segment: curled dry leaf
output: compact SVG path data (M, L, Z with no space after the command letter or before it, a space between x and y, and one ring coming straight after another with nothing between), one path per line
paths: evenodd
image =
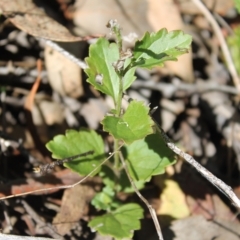
M147 30L151 30L146 18L145 14L148 7L146 0L125 0L117 1L107 0L103 1L89 0L88 1L76 0L74 6L75 12L73 17L73 21L76 26L74 30L78 35L94 34L97 32L103 34L109 34L109 29L105 27L107 22L111 19L115 19L119 22L122 27L122 31L123 35L127 35L131 33L134 33L140 36ZM127 38L130 42L131 37Z
M73 35L63 26L48 16L46 15L45 11L40 8L34 4L32 0L0 0L0 10L4 16L8 18L15 26L33 36L52 40L53 41L57 41L68 42L79 41L83 39Z
M65 117L64 113L64 109L62 105L58 102L50 101L43 99L42 99L37 102L37 103L33 105L32 113L33 121L36 126L44 125L44 123L48 125L61 124L64 120Z
M77 98L83 95L83 91L81 74L81 70L78 65L66 58L65 56L49 47L50 46L46 46L44 54L45 58L45 61L49 82L53 89L61 95L64 96L68 96L73 98Z
M56 227L57 231L60 235L64 235L70 232L72 228L77 225L79 221L88 211L88 206L89 202L93 197L95 193L92 187L91 187L87 185L78 185L73 188L67 189L64 192L64 193L60 210L56 216L53 221L54 226Z

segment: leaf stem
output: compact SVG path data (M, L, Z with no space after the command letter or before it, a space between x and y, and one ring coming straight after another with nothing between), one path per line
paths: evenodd
M117 117L120 117L121 115L122 102L123 90L123 78L121 74L122 73L117 74L119 75L119 90L118 97L116 105L116 113Z

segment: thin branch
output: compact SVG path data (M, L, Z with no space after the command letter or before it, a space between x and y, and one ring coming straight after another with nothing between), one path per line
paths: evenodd
M6 200L1 202L3 208L3 212L7 226L5 228L7 227L8 231L12 233L13 229L13 228L9 214L8 210L6 206L7 205L7 201Z
M120 159L124 168L128 178L131 184L134 189L134 190L138 196L145 204L148 208L154 223L159 239L159 240L163 240L163 238L160 225L158 221L156 213L152 206L148 203L148 202L141 194L137 188L132 178L129 173L125 162L123 156L121 152L119 150L119 153Z
M234 32L230 25L229 25L225 19L216 12L213 13L213 14L215 18L221 26L225 28L230 35L234 35Z
M48 238L36 237L24 236L12 235L8 234L4 234L0 233L0 239L9 240L60 240L58 239Z
M180 156L190 164L205 178L210 182L217 188L227 197L231 200L234 206L240 209L240 200L233 191L231 187L226 184L221 180L215 176L205 168L201 165L190 155L184 152L175 145L174 144L155 120L152 118L156 125L156 129L162 137L167 146L174 152L178 155Z
M24 105L24 110L27 128L29 131L36 147L37 146L42 156L44 156L44 160L45 162L49 162L50 158L47 156L49 156L49 152L47 150L45 146L42 142L36 129L36 127L33 120L32 109L34 105L34 99L36 95L38 89L40 85L41 80L42 64L43 66L41 59L37 60L37 68L38 74L36 79L29 93L27 94Z
M238 90L234 87L224 85L220 85L216 83L212 80L208 82L204 82L199 79L194 84L190 84L181 82L177 79L176 79L171 83L165 83L161 82L157 83L156 82L152 80L146 81L135 80L131 86L131 87L135 89L144 88L156 90L160 92L166 97L172 97L176 92L181 90L186 92L186 94L201 93L212 91L216 91L223 92L229 94L237 95L239 94Z
M87 64L83 61L80 60L66 50L61 47L57 44L51 41L52 40L47 40L42 38L38 40L44 43L44 44L49 46L53 48L55 50L63 55L71 61L77 64L80 68L85 69L87 68Z
M63 237L56 232L51 224L45 222L33 209L26 201L22 200L21 201L21 202L25 209L28 215L32 217L32 218L37 224L37 226L35 226L40 228L43 227L45 231L45 233L49 234L52 237L61 240L63 240Z
M54 168L56 166L58 166L71 161L78 158L89 155L89 154L93 154L95 152L92 150L90 151L73 156L66 158L58 160L55 161L44 165L40 165L39 167L36 167L32 170L34 170L34 172L43 174L44 173L48 172Z
M219 40L221 48L228 66L229 71L233 80L235 86L240 93L240 80L238 75L234 64L232 58L225 40L220 28L213 16L206 6L203 4L201 0L192 0L192 1L200 10L210 23L211 24L214 31Z
M88 174L83 178L79 181L73 184L60 186L47 188L34 190L33 191L29 191L24 193L15 194L3 197L0 197L0 200L2 200L16 197L23 196L36 193L39 192L49 191L59 189L63 189L72 188L86 180L89 177L101 166L111 158L114 154L120 150L123 145L123 143L117 150L111 153L110 154L108 158L107 158L102 162Z

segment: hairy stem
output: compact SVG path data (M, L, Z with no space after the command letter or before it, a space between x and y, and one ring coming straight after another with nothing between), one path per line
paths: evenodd
M122 103L123 87L123 73L122 69L118 68L118 63L116 63L115 70L119 77L119 89L117 101L115 104L116 112L116 116L119 117L121 116ZM122 48L122 37L119 24L118 24L116 20L110 20L108 24L114 34L115 34L116 38L116 42L118 46L119 52L119 61L121 60ZM114 166L117 170L119 167L119 155L117 152L114 157ZM114 140L114 151L119 148L119 140L115 139Z

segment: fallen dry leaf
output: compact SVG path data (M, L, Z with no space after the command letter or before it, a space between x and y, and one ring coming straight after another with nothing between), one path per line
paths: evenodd
M203 0L203 3L211 10L221 15L225 15L234 5L234 1L232 0L227 0L229 1L223 0ZM180 0L178 2L181 12L187 14L201 14L200 10L199 9L192 1Z
M90 187L87 185L78 185L73 188L65 190L64 193L62 200L60 211L56 216L53 221L54 226L56 227L57 231L60 235L64 235L68 233L78 222L83 216L87 214L89 201L92 199L95 193L92 187Z
M109 30L106 26L107 22L111 19L116 19L122 28L123 35L127 35L133 32L140 36L146 31L151 29L146 18L146 14L147 4L146 0L125 0L117 1L107 0L103 1L89 0L88 1L82 0L76 0L74 7L75 11L73 21L76 26L74 30L78 35L90 35L98 33L104 34L108 34Z
M107 113L109 109L106 103L105 105L104 102L100 101L98 100L100 99L90 99L89 101L82 106L80 110L80 114L83 116L87 123L90 129L97 129L98 127L99 122L103 119L105 114Z
M204 240L216 239L221 240L238 240L240 233L239 223L233 222L225 221L221 219L217 219L213 221L208 221L201 216L190 216L190 217L183 219L175 221L171 224L170 228L163 232L164 239L168 239L181 240L185 239ZM153 237L155 238L150 238L150 240L155 240L159 238Z
M32 115L34 124L38 126L43 125L48 125L61 124L64 120L65 119L64 110L63 106L58 102L50 101L44 99L40 99L34 105L32 111Z
M220 195L223 194L216 189L217 188L212 188L210 184L205 181L202 176L197 173L194 173L194 171L189 172L189 165L184 170L182 167L181 177L179 183L182 189L185 194L185 199L191 213L191 215L201 215L205 217L205 219L211 220L215 218L220 218L224 220L230 221L230 220L234 219L234 215L231 211L229 207L230 203L228 206L221 200Z
M157 212L160 215L169 215L175 219L178 219L186 217L190 215L190 212L185 199L185 194L181 189L178 184L178 183L170 179L166 179L165 178L163 191L160 196L161 200L161 205ZM156 177L155 180L155 184L157 180L157 178ZM161 179L160 182L162 182Z
M55 41L61 41L66 42L79 41L83 39L73 35L64 27L48 16L46 14L41 8L34 4L32 0L0 0L0 9L4 16L8 18L15 26L33 36L48 39Z
M83 95L83 91L81 74L81 70L78 65L66 58L65 56L58 52L54 50L50 47L46 46L44 54L45 58L45 62L47 70L48 78L49 82L53 89L61 95L64 96L68 96L73 98L77 98Z
M47 175L39 177L36 177L24 179L19 179L3 184L0 185L0 197L4 197L6 196L24 193L35 190L56 187L56 189L39 192L34 193L34 195L39 195L48 194L59 191L58 186L67 185L73 184L79 181L82 177L68 169L64 169L64 170L56 172L52 174Z

